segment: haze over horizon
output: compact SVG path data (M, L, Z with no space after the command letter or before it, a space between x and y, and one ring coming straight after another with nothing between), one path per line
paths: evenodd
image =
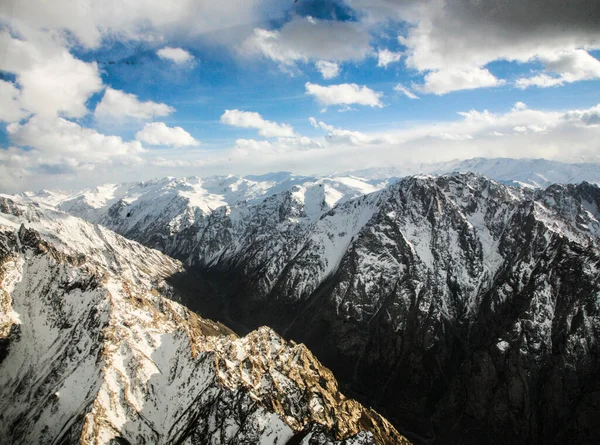
M76 188L108 182L126 182L168 176L231 174L257 174L283 170L301 174L323 174L384 165L406 165L483 157L540 158L570 162L600 162L600 107L600 12L595 1L507 1L500 7L490 1L442 0L412 1L376 0L279 1L269 0L182 1L174 3L145 0L142 7L114 2L9 0L0 4L0 193L45 188Z

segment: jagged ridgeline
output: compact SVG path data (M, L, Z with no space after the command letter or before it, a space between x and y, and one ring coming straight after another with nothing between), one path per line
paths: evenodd
M353 176L315 179L286 176L261 178L165 179L146 183L109 186L66 196L48 192L27 197L90 219L182 261L186 266L167 278L184 305L243 334L266 324L288 339L304 343L331 370L349 395L377 409L414 443L513 444L600 443L600 222L600 191L594 184L554 185L547 188L510 187L476 174L451 174L434 177L423 175L393 181L380 178L372 181Z
M102 228L66 214L0 197L0 444L348 444L409 444L393 426L376 412L341 394L334 376L303 345L285 341L269 328L262 327L241 338L223 325L198 316L175 301L179 297L164 279L183 271L181 263Z

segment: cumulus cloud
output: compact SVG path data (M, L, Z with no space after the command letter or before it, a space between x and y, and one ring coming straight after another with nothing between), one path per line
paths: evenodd
M260 135L268 138L275 137L294 137L295 135L293 128L286 124L282 124L266 120L257 112L249 112L235 109L233 110L226 110L220 119L221 123L242 128L250 128L257 129Z
M545 158L572 162L600 160L600 153L594 141L600 136L600 125L584 123L591 117L592 123L598 107L570 112L537 110L519 107L514 107L503 113L494 113L484 110L473 110L462 112L454 121L418 124L392 131L366 132L356 129L339 128L314 118L309 119L311 125L326 132L322 149L286 150L258 142L243 142L245 151L238 147L229 152L227 162L215 160L210 171L217 170L226 164L226 171L255 171L292 170L299 173L330 173L333 165L337 171L384 165L413 165L417 170L420 163L439 162L485 156L483 157ZM251 156L258 153L262 156Z
M177 147L192 146L200 145L199 141L195 139L186 131L180 127L170 127L162 122L154 122L145 124L144 128L136 133L136 139L151 145L160 145Z
M497 79L488 69L475 68L469 69L454 69L434 71L425 75L423 84L414 86L417 90L423 93L432 93L438 95L442 95L454 91L503 85L506 81Z
M592 56L586 51L582 49L576 49L574 50L565 50L541 54L535 58L543 64L548 72L554 73L554 75L542 74L527 78L521 78L517 80L516 85L520 88L526 88L531 86L544 87L552 87L583 80L590 80L600 78L600 61Z
M15 144L29 147L25 149L11 146L8 150L0 150L0 187L8 191L35 187L56 187L55 175L60 175L62 182L68 178L79 182L93 179L92 171L100 175L95 177L96 181L106 180L105 173L119 171L129 165L138 165L142 162L143 148L138 141L124 141L121 137L104 135L92 129L86 128L63 118L45 118L35 115L24 124L12 123L7 126L8 135ZM66 183L61 182L61 188Z
M379 50L377 54L378 62L377 66L386 68L389 64L397 62L401 59L402 53L393 52L386 49L382 49L384 50Z
M523 103L518 103L506 113L493 113L486 110L472 110L459 113L460 119L443 123L415 125L405 129L384 132L368 133L334 127L310 117L310 125L328 132L327 142L333 144L328 149L345 150L348 156L363 156L363 160L373 165L387 160L428 162L480 156L497 157L541 157L567 161L600 160L600 152L593 142L595 135L600 135L600 105L587 109L564 112L528 109ZM428 150L421 150L425 145Z
M12 140L18 145L31 147L43 153L74 156L83 161L102 161L107 160L114 156L125 156L136 155L144 150L138 141L124 142L120 136L108 136L89 128L85 128L74 122L61 118L47 119L35 116L23 124L14 123L7 125L7 131Z
M0 121L9 122L13 122L18 121L28 116L30 114L21 107L20 92L13 83L2 80L0 80Z
M417 8L413 8L406 12L405 18L415 24L399 39L407 48L407 65L420 70L437 70L473 66L482 67L492 61L502 59L526 62L544 52L588 46L598 46L600 13L594 0L579 0L576 5L562 0L509 0L502 3L502 8L487 1L473 2L469 0L426 0Z
M15 74L20 88L20 105L23 109L49 118L58 115L75 118L83 117L87 112L86 103L90 96L100 91L103 87L99 71L96 63L87 63L73 57L66 48L61 46L59 42L53 40L51 36L39 36L35 41L27 41L14 38L6 30L0 33L0 46L3 50L3 55L0 59L0 69Z
M315 140L297 138L278 138L269 140L241 139L224 152L208 154L197 149L149 151L143 153L144 164L132 164L129 177L143 178L149 175L164 175L164 166L176 169L177 174L241 174L288 170L306 174L331 173L333 168L337 171L384 165L414 165L416 170L421 162L439 162L476 157L544 158L573 162L600 161L600 153L596 142L600 136L600 105L591 108L566 111L547 111L516 105L505 112L494 113L486 110L469 110L461 113L452 121L416 124L390 131L367 132L359 128L342 128L311 118L309 123L325 132L326 136ZM33 182L45 187L55 183L48 173L42 173L39 166L42 162L50 169L59 170L61 165L77 173L81 181L92 181L90 172L81 170L81 163L75 168L70 167L65 153L64 165L49 158L41 161L36 158L51 153L34 150L9 149L0 152L0 185L15 186L2 175L4 165L10 163L11 168L6 170L14 180L14 174L29 175L28 189ZM113 172L123 169L102 170L103 177L94 181L107 180ZM117 158L126 161L135 162L135 156ZM94 172L100 172L100 166L96 162Z
M176 64L183 65L188 64L194 60L194 57L187 51L181 48L165 47L157 51L157 54L160 58L168 60Z
M201 34L206 35L217 30L228 29L229 33L237 26L255 23L273 12L274 3L261 0L221 0L217 2L209 0L182 0L175 2L167 2L160 0L143 0L139 2L125 2L118 0L108 0L101 2L91 2L83 0L54 0L50 2L41 2L37 0L0 1L0 20L11 22L21 30L30 29L66 30L81 44L89 48L96 48L100 46L104 38L117 36L124 39L160 42L167 36L176 36L192 40Z
M305 84L306 94L314 96L317 101L324 106L339 105L361 105L373 107L382 107L383 105L380 100L384 93L377 92L365 86L360 86L356 84L342 84L327 86L322 86L308 82Z
M394 87L394 91L404 95L410 99L418 99L420 98L409 89L400 83L399 83Z
M329 79L334 78L338 76L340 72L340 68L337 63L325 61L321 60L316 62L315 65L316 67L322 75L324 79Z
M320 60L335 62L364 59L369 50L369 34L360 23L324 20L317 20L310 17L306 18L296 17L278 30L255 29L253 34L243 43L242 51L247 54L258 54L286 66L292 65L299 61Z
M520 102L516 102L513 107L513 111L523 110L527 109L527 105L523 102L519 101Z
M237 139L236 142L236 148L235 152L238 154L244 154L242 155L261 153L270 153L274 151L274 146L270 142L265 140L245 139Z
M362 23L370 27L391 21L405 21L410 25L398 35L399 41L403 46L406 66L424 75L433 74L432 82L449 73L471 72L475 69L485 71L488 64L499 60L525 63L538 60L545 65L545 72L530 78L521 79L516 85L522 88L533 86L553 86L597 77L594 60L590 60L589 50L600 49L600 11L595 0L579 0L575 2L566 2L562 0L506 0L500 5L493 1L450 0L344 0L347 4L358 12ZM483 77L481 71L478 79L458 79L458 85L466 85L470 88L488 87L495 82L490 75ZM547 58L565 60L565 53L571 53L570 59L578 59L578 67L571 66L567 70ZM431 86L442 94L456 89L447 87L437 88ZM572 52L580 52L576 57Z
M103 97L96 107L94 114L97 119L102 120L121 120L125 118L132 118L142 120L150 120L156 117L162 117L173 113L175 109L165 104L148 101L140 101L136 95L113 89L109 87L106 90Z
M599 105L583 110L572 110L565 113L564 117L567 121L572 122L583 125L590 126L600 126L600 103Z

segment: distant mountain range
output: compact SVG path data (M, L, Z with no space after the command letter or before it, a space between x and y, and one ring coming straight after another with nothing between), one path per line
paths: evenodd
M394 167L390 168L368 169L350 172L352 175L371 180L381 179L396 178L422 173L431 174L443 174L455 172L470 172L479 173L487 177L506 184L530 187L544 188L552 184L557 184L579 183L583 181L594 183L600 183L600 163L566 163L542 159L523 159L501 158L492 159L484 158L475 158L467 160L458 160L441 163L423 164L406 168Z
M190 207L198 209L204 214L208 214L218 207L235 205L244 202L255 204L269 196L295 187L303 193L308 190L308 206L316 206L314 214L319 214L319 192L313 197L309 189L323 185L328 208L337 203L379 190L400 178L417 174L429 174L436 175L457 172L474 172L508 185L538 188L544 188L552 184L579 183L585 181L595 184L600 183L600 164L586 163L570 164L542 159L519 159L501 158L495 159L475 158L470 160L452 161L444 163L412 165L406 168L396 167L371 168L324 176L303 176L285 172L278 172L261 175L233 176L214 176L206 178L192 177L178 179L171 177L137 183L107 184L88 189L72 191L46 190L27 192L21 196L51 205L91 221L97 221L111 205L120 200L129 203L139 200L160 200L168 203L174 198L190 201Z

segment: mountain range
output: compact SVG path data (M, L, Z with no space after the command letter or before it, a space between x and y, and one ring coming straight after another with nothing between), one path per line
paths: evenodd
M70 192L44 191L2 198L2 354L0 391L19 395L18 409L3 408L4 436L35 444L34 437L47 437L49 443L147 443L402 443L406 441L437 444L596 443L600 438L600 240L600 169L589 164L563 164L542 160L478 159L423 167L424 174L406 176L401 169L381 168L316 178L280 172L261 176L164 179ZM63 393L80 386L91 390L63 403ZM363 405L340 395L334 374L343 390Z

